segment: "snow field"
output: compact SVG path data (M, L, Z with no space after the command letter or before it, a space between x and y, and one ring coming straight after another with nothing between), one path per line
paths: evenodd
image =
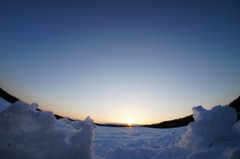
M186 127L167 129L137 128L119 128L99 127L95 129L95 139L93 143L95 156L102 159L176 159L240 159L240 122L235 123L236 121L236 113L233 108L226 106L216 106L210 110L206 110L201 106L193 107L193 114L195 121L191 123Z
M185 132L186 131L186 127L167 129L156 129L152 128L136 127L115 128L111 127L96 127L94 131L95 131L95 137L93 141L93 146L94 154L99 155L99 158L100 157L104 158L106 154L114 152L115 149L118 149L118 151L120 151L119 149L128 149L126 150L133 149L143 149L141 148L148 149L153 149L151 150L163 148L170 145L175 143L176 141L180 140L181 134Z
M55 118L52 112L42 111L36 111L37 104L29 105L23 102L17 102L12 105L0 98L0 159L17 159L21 158L28 159L67 159L65 158L75 159L165 159L240 159L240 122L236 122L236 114L235 109L227 106L217 106L208 111L200 106L193 108L193 116L196 121L191 123L186 127L175 128L169 129L158 129L137 127L125 128L95 127L92 120L88 117L83 121L71 121L66 118L58 120Z

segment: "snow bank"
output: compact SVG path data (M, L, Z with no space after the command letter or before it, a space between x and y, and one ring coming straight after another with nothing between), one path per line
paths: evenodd
M94 127L93 122L89 117L84 121L76 121L72 122L67 119L62 119L61 121L57 121L52 112L40 111L42 112L36 110L37 104L33 104L31 106L19 101L15 103L7 109L0 113L0 153L1 159L17 159L21 158L28 159L64 159L68 158L75 159L92 159L92 147L91 147L93 135L93 129Z
M181 147L186 151L192 152L186 156L190 159L211 158L229 158L227 159L239 158L240 156L235 156L239 150L239 137L236 132L236 128L234 125L236 121L237 117L236 110L228 106L216 106L210 110L207 110L202 107L203 106L193 107L193 115L195 122L190 123L187 128L187 131L183 134L181 139L178 144Z
M195 150L204 147L209 147L213 146L214 143L220 141L231 140L234 136L234 122L235 124L237 118L236 113L236 112L233 108L227 107L217 106L213 108L210 110L205 110L202 106L198 106L193 108L193 116L195 120L195 122L190 123L188 126L187 132L182 136L182 140L180 141L179 145L187 148Z

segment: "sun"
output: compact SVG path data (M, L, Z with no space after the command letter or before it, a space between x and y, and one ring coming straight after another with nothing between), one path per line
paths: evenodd
M127 124L130 128L131 127L133 123L132 122L128 122Z
M130 127L135 123L133 119L127 119L126 118L125 123Z

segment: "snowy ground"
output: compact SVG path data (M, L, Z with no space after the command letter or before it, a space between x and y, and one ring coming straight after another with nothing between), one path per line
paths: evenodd
M200 106L193 108L193 115L195 122L190 123L187 127L183 127L170 129L159 129L135 127L136 128L122 128L96 127L91 119L87 118L83 121L71 121L66 118L59 120L55 118L52 112L42 111L40 112L36 110L38 104L33 104L29 105L21 101L17 102L12 105L0 97L0 159L7 159L64 159L68 158L73 159L204 159L240 159L240 122L236 122L237 114L233 108L226 106L216 106L209 111Z
M93 142L93 150L95 155L104 158L106 154L110 153L115 150L118 149L136 149L140 148L157 149L163 148L169 145L173 145L175 143L180 140L180 136L186 131L186 127L167 129L156 129L152 128L136 127L122 127L124 128L116 127L101 127L99 126L94 129L95 135Z

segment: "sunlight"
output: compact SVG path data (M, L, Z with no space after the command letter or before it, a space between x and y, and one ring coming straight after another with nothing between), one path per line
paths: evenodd
M127 123L129 127L131 127L133 123L131 122L129 122Z
M129 119L126 119L124 123L126 123L130 128L134 123L135 125L135 121L133 119L127 118Z

